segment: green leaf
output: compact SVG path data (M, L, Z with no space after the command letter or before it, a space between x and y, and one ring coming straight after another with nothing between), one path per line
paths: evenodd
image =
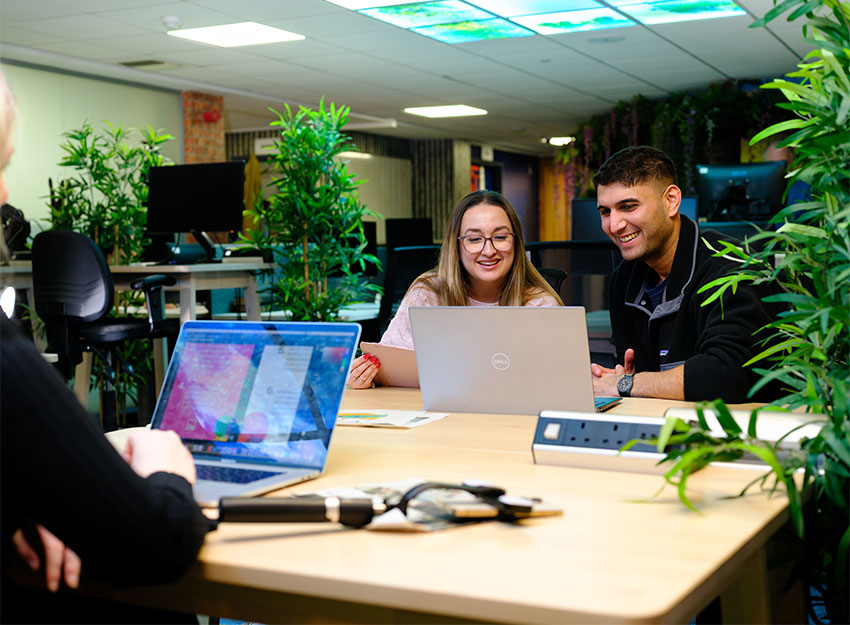
M734 419L725 403L721 400L715 400L711 405L713 411L719 423L728 436L738 436L742 431L740 427Z

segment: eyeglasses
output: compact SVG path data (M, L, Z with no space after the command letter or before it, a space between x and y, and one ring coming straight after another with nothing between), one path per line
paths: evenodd
M466 251L470 253L480 253L484 248L487 241L490 241L495 250L505 252L510 251L513 247L516 233L499 233L490 237L486 237L479 235L466 235L458 237Z

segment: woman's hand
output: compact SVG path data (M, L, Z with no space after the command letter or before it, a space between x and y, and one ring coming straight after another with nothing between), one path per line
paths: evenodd
M35 528L43 546L47 587L50 592L54 592L58 590L63 573L65 581L69 588L78 588L81 566L81 560L73 551L65 546L63 542L41 525L36 525ZM41 563L38 554L28 542L22 530L18 529L13 535L12 540L19 554L33 571L38 571Z
M371 388L374 384L374 379L381 365L379 359L375 356L365 353L361 356L353 361L348 382L349 387L356 389L360 389Z
M195 465L191 455L175 432L166 430L140 430L132 433L127 440L127 444L122 454L124 459L136 473L143 478L160 471L173 473L184 477L190 484L194 484L196 477Z

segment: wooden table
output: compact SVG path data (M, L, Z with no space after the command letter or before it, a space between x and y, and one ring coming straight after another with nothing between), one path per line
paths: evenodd
M288 492L308 492L322 487L354 485L413 477L454 482L474 478L505 487L509 493L540 497L563 508L563 517L532 519L516 525L493 522L424 534L380 533L319 524L227 524L209 535L196 566L178 583L161 587L128 589L112 594L123 600L261 622L451 622L455 619L519 623L686 622L721 594L725 621L755 623L771 620L766 581L765 544L787 519L787 499L759 494L727 500L752 478L751 471L711 467L692 477L690 495L702 514L691 513L680 504L672 488L646 502L661 484L658 476L534 465L530 451L536 416L456 414L414 430L337 427L326 472L322 478L290 488ZM347 392L343 409L422 409L418 390L382 388ZM659 414L674 401L629 399L614 410L624 414Z

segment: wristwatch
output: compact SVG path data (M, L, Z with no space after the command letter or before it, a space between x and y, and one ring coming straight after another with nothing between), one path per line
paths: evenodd
M630 397L633 384L633 379L635 374L625 374L617 383L617 389L621 397Z

